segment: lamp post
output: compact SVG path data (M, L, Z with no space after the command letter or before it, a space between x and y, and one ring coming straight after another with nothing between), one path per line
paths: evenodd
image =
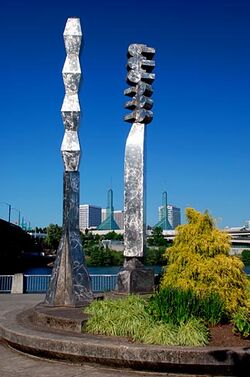
M11 218L11 208L12 208L11 204L4 202L0 202L2 204L4 204L8 206L8 222L10 222Z
M19 209L12 207L12 210L14 210L18 212L18 226L20 226L21 213Z

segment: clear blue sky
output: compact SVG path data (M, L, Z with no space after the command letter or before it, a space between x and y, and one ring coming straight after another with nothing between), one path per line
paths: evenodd
M191 0L119 1L115 0L97 1L54 1L42 0L30 1L8 0L1 5L0 28L1 52L0 66L1 84L1 122L0 155L1 172L0 201L10 203L34 226L45 226L51 223L62 223L62 212L63 165L60 152L60 148L64 132L60 111L64 95L64 89L61 75L65 54L62 35L67 17L80 17L84 35L84 44L81 55L83 78L80 94L82 117L79 133L82 147L80 201L105 207L107 192L112 182L115 209L121 209L123 205L123 163L125 142L130 126L123 121L125 98L122 91L126 88L126 53L129 43L144 43L156 48L156 79L154 85L154 120L148 127L147 152L147 215L149 225L157 223L157 209L161 202L162 191L167 191L170 203L180 207L183 214L185 207L190 206L202 211L207 209L218 221L220 227L242 225L250 218L250 172L249 168L250 118L250 2L246 0ZM0 217L7 219L8 207L0 203ZM17 211L13 211L13 221L17 216Z

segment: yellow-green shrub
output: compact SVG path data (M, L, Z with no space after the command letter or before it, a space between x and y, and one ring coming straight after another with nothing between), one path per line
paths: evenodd
M168 266L163 276L161 283L161 287L168 287L186 289L191 289L201 296L217 292L225 304L225 308L230 314L237 311L238 306L246 306L246 293L247 279L243 269L243 264L239 258L229 255L230 245L230 238L228 234L216 228L211 217L208 213L202 214L192 208L188 208L186 212L188 224L182 225L177 228L177 233L172 247L168 248L165 254L168 261Z

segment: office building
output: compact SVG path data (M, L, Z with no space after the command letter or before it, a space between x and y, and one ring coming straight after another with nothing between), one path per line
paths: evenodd
M79 206L79 224L80 230L84 231L86 229L95 228L99 226L101 222L101 207L96 206L87 204L85 204Z
M172 205L167 205L168 213L168 220L172 228L173 229L174 229L179 225L181 224L181 212L180 208L176 207Z
M163 192L162 197L162 204L163 205L158 208L158 223L154 226L156 227L160 227L164 230L172 230L176 228L177 226L181 224L181 215L180 208L167 204L167 192Z

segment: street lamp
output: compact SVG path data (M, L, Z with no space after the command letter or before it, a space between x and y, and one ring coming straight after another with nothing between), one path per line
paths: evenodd
M20 221L21 215L20 217L21 214L19 209L12 207L12 210L16 210L18 213L18 226L20 226Z
M8 221L10 224L11 216L11 204L4 202L0 202L2 204L4 204L8 206Z

